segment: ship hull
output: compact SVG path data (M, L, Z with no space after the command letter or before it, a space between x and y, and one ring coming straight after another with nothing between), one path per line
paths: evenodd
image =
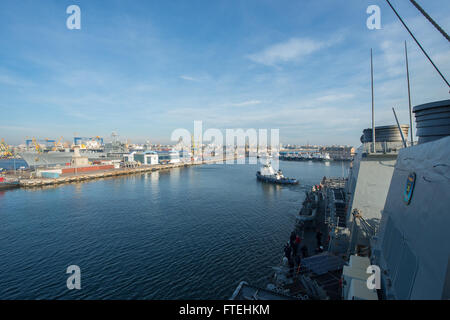
M21 185L17 182L0 182L0 190L5 190L10 189L17 188Z
M20 182L16 179L9 179L2 176L1 178L0 176L0 190L16 188L20 186L19 183Z
M34 152L25 152L19 153L23 160L26 161L29 167L49 166L60 165L65 165L71 162L73 154L72 152L66 152L51 151L42 153ZM106 157L106 153L100 152L80 152L80 156L87 156L91 160L98 159Z

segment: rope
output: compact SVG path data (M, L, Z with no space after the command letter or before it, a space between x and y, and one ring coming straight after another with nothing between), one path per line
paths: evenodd
M386 1L391 8L399 19L400 21L414 40L424 54L447 85L449 88L450 86L450 84L449 83L444 76L440 71L418 41L408 27L400 16L392 5L389 0L386 0Z
M450 38L448 34L432 19L418 3L414 0L410 0L410 1L424 16L447 40L448 41L450 42Z

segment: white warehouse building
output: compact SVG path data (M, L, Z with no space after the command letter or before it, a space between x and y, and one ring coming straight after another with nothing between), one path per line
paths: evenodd
M124 156L124 161L127 162L138 162L144 165L155 165L159 163L159 158L157 153L152 151L149 151L145 152L133 152Z

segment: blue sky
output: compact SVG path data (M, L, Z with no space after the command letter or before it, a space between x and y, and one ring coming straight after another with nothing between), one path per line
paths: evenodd
M408 123L408 106L403 46L403 41L408 40L413 105L449 98L448 89L428 62L384 1L337 0L267 1L262 0L136 1L24 1L1 0L0 5L0 135L12 144L21 143L27 137L72 139L73 135L109 137L112 131L117 131L122 139L128 138L132 142L169 142L171 132L177 128L193 129L193 120L202 120L205 128L279 128L281 143L358 144L362 129L370 126L370 47L374 51L376 123L380 125L393 124L392 106L396 107L401 123ZM448 43L408 1L392 0L395 6L444 74L450 78L450 48ZM420 4L446 31L450 31L450 1L422 0ZM66 8L73 3L81 7L81 30L67 30L66 25ZM381 30L369 30L366 26L366 7L375 3L381 7Z

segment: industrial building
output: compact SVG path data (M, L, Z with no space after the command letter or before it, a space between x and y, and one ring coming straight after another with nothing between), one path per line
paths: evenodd
M129 154L124 155L124 162L138 162L144 165L155 165L159 163L159 156L157 152L153 151L149 151L145 152L133 152Z

